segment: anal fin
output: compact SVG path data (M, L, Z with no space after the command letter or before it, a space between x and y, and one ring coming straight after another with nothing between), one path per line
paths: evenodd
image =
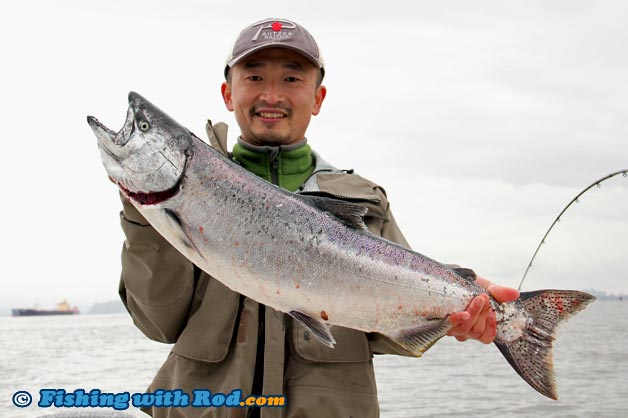
M426 324L412 328L401 330L391 334L386 335L398 344L419 358L441 338L446 335L451 326L447 318L444 319L432 320Z

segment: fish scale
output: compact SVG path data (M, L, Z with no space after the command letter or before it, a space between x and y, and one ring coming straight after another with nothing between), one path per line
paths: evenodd
M475 296L487 292L458 271L421 254L370 234L363 221L366 210L357 199L349 202L327 197L291 193L253 175L220 154L137 93L130 92L126 122L120 132L115 133L90 116L87 120L96 135L105 170L122 192L160 234L196 265L235 291L291 316L324 345L334 348L333 325L384 335L416 356L420 356L446 334L451 326L447 318L450 314L464 310ZM552 362L552 347L557 325L582 309L596 298L584 292L565 290L522 292L519 300L502 304L491 298L497 321L496 345L517 373L537 391L553 399L557 399Z

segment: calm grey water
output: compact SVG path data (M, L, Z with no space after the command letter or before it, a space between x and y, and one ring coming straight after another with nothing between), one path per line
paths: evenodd
M550 401L538 394L519 378L493 345L485 346L475 342L459 343L449 338L443 339L421 359L386 356L376 357L376 363L382 418L441 417L628 417L628 322L628 302L597 302L562 327L555 345L555 361L560 401ZM135 328L127 315L83 315L71 317L20 318L0 317L0 417L29 418L56 412L53 408L40 408L36 406L41 388L61 388L67 391L98 388L105 392L142 392L166 356L170 347L149 341ZM19 390L29 391L35 400L28 408L16 408L12 402L12 395ZM132 407L127 412L138 417L146 416Z

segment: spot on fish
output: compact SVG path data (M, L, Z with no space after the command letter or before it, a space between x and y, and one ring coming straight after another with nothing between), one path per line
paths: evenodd
M276 292L277 295L280 295L280 289L277 289Z
M329 319L329 318L326 312L323 309L320 314L322 319L326 321Z
M239 241L235 241L234 244L234 246L238 247L240 245Z
M201 234L204 233L204 228L203 226L199 226L199 231Z
M562 314L564 313L565 309L564 304L562 299L558 298L557 297L556 304L557 310Z
M398 305L397 308L398 310L402 310L403 308L403 306L402 305Z

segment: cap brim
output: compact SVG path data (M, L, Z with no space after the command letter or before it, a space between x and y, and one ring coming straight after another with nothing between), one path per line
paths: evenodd
M278 48L289 49L298 53L313 63L316 67L324 72L324 67L322 63L316 58L310 54L303 50L297 47L291 45L279 43L271 43L258 46L250 49L239 55L235 57L230 58L227 62L225 68L225 78L229 68L231 68L238 63L244 59L255 53L265 49L274 48Z

